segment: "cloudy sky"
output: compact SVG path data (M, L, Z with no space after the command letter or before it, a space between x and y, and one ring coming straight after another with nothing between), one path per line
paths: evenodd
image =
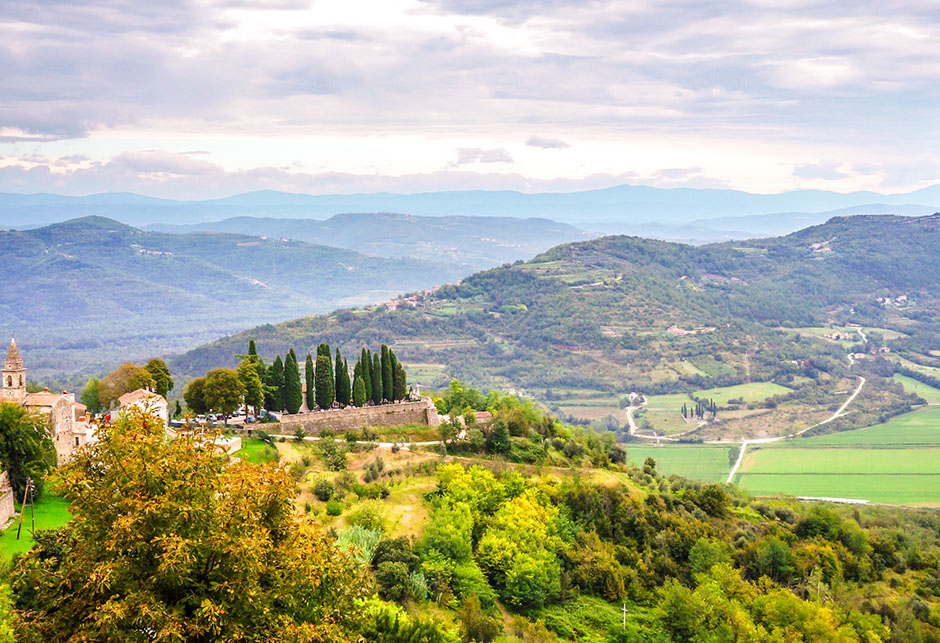
M628 183L659 186L728 187L763 193L803 188L900 192L940 182L940 11L930 2L756 0L751 2L556 0L3 0L0 4L0 191L80 194L117 190L184 198L216 197L260 188L316 193L465 189L574 190Z

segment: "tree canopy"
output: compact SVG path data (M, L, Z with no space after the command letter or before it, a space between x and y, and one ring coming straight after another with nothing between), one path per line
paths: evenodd
M107 430L99 440L62 468L56 490L69 500L74 520L56 531L41 534L35 548L18 560L11 577L16 596L17 634L20 641L202 641L219 640L320 642L355 640L356 602L369 593L359 565L338 550L315 524L292 516L293 483L287 472L274 467L232 462L212 445L215 433L166 441L162 424L156 418L134 410Z

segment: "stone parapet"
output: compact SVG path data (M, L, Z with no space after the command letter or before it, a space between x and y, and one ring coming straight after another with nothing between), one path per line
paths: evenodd
M363 426L374 427L399 426L413 424L417 424L435 427L439 425L438 411L429 397L422 397L416 402L401 402L376 406L356 407L299 413L291 415L285 414L281 417L281 432L292 433L299 427L309 434L315 435L325 428L339 433L350 430L360 430ZM257 428L266 429L269 425L261 424Z

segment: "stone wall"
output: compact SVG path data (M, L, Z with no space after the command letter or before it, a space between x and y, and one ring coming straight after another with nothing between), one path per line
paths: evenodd
M9 520L15 515L14 499L14 495L7 472L3 471L0 475L0 527L5 526Z
M338 409L301 413L290 415L284 414L281 419L281 432L292 433L299 427L309 434L317 434L325 427L337 432L360 429L364 426L379 427L418 424L435 427L440 424L436 408L430 398L422 397L417 401L396 403L369 407ZM263 429L268 430L269 425L258 425Z

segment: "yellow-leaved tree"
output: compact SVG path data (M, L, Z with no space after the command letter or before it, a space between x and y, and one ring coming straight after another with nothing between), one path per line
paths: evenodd
M287 473L277 467L235 463L213 445L214 434L167 440L160 422L146 414L133 412L101 433L99 442L82 450L74 460L61 468L56 490L70 501L73 518L64 528L38 534L36 548L18 560L12 573L18 641L333 641L356 640L357 604L372 591L363 570L331 542L314 523L296 517L292 511L293 485Z

